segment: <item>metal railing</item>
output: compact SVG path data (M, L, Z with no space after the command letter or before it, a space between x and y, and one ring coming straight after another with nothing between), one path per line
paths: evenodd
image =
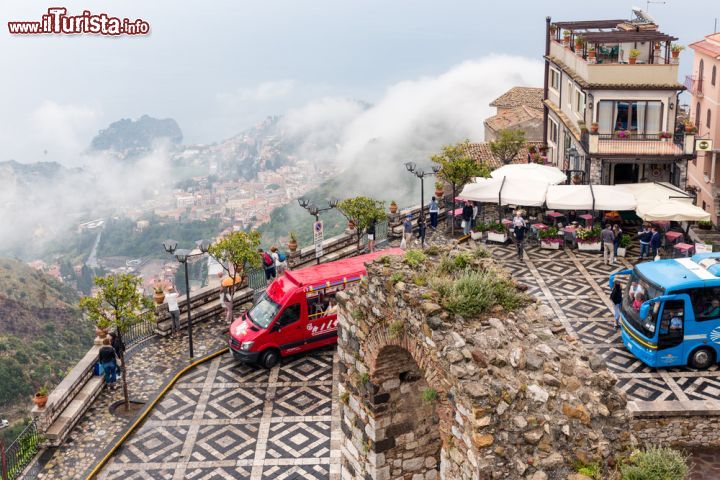
M685 79L684 85L690 93L699 97L703 97L703 79L693 75L687 75Z
M6 448L0 446L0 468L3 480L13 480L19 477L23 470L31 461L39 449L42 441L42 437L37 429L36 420L29 423L12 443Z
M264 269L247 269L248 286L256 292L264 290L268 284L266 275Z
M127 347L137 344L155 335L156 324L156 320L145 320L140 323L128 327L123 336L123 341Z
M621 131L610 134L599 134L599 140L609 140L632 141L657 141L661 140L661 133L628 133ZM672 138L671 134L668 139Z

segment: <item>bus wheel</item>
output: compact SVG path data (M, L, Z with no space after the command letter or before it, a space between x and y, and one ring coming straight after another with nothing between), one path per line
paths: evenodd
M710 349L706 348L699 348L692 353L689 360L689 365L693 368L699 370L704 370L710 367L714 363L715 357L714 351Z
M261 356L259 362L262 367L269 369L274 367L277 363L280 357L279 352L273 349L267 349Z

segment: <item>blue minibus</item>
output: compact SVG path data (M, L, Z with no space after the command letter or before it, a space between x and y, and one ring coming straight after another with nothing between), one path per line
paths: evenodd
M720 253L701 253L688 258L666 259L640 263L630 270L625 270L611 275L609 281L611 289L618 275L628 276L623 291L623 299L621 309L621 334L623 343L632 354L651 368L683 366L687 365L696 369L705 369L716 363L720 357Z

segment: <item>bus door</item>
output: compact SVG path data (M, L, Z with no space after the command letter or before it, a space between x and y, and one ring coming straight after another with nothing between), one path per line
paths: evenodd
M302 351L305 339L302 318L303 318L302 303L293 299L282 311L277 317L270 331L269 341L279 346L282 356Z
M683 342L686 322L686 302L683 300L668 300L660 304L655 304L661 309L656 318L658 322L657 327L658 336L657 339L657 354L658 366L666 366L683 365L685 356L684 348L685 346Z

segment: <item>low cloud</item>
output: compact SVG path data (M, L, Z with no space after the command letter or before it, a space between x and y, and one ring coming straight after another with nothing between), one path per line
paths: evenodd
M242 87L233 92L227 92L218 94L218 100L224 104L237 105L250 102L255 103L259 103L273 101L289 96L294 90L296 85L294 80L286 79L285 80L267 81L252 87Z

